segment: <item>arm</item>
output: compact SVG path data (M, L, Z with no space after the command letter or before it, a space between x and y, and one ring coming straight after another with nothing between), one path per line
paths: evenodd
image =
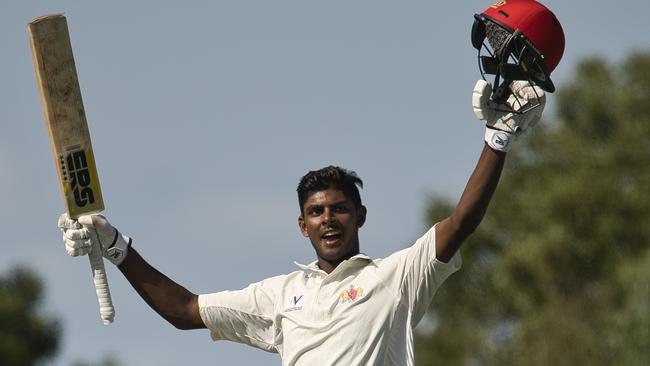
M131 245L132 239L121 234L101 215L92 215L82 216L75 220L70 219L64 213L59 219L58 226L63 232L66 249L69 255L76 256L88 254L91 248L90 241L95 239L99 241L105 258L117 266L145 302L166 320L179 329L187 329L206 328L199 313L198 296L171 280L147 263Z
M118 267L133 287L149 306L166 320L179 329L191 329L206 328L199 314L198 296L173 281L146 262L134 248L130 248L128 255Z
M467 184L457 206L449 217L441 221L436 227L436 258L444 262L448 262L460 247L462 243L478 226L484 216L492 196L496 188L505 160L506 153L494 150L485 145L479 159L478 163Z

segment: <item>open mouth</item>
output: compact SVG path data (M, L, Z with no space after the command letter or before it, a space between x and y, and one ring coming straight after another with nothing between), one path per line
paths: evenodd
M341 240L342 236L341 232L337 230L333 230L331 231L325 232L321 237L322 240L324 244L328 245L332 245L337 243L337 242Z

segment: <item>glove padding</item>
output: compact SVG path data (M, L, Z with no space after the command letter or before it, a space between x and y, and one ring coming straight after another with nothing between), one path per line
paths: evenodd
M100 215L90 215L80 216L77 220L71 219L65 213L59 217L58 226L63 233L63 238L67 253L74 257L88 254L91 250L93 240L98 240L102 249L102 253L104 257L116 265L120 265L127 255L129 246L131 245L132 239L127 236L120 234L118 230L112 226L104 216Z
M510 86L512 92L506 101L505 105L496 103L490 99L492 92L492 86L486 81L482 79L477 81L474 89L472 99L472 105L474 113L478 119L486 123L487 128L506 132L512 136L504 135L495 131L486 131L486 142L491 143L488 139L496 134L502 137L507 136L509 140L515 139L521 135L527 130L535 125L540 119L545 106L546 99L544 91L537 86L532 86L529 82L520 80L513 81ZM507 142L505 146L489 146L506 152L509 146ZM539 105L531 109L528 108L537 103ZM520 111L525 111L522 113L515 113Z

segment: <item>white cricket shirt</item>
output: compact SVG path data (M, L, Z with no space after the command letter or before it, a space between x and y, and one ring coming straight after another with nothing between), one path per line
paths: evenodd
M409 247L382 259L372 260L361 253L341 263L329 274L319 269L315 262L308 265L299 265L303 270L266 279L238 291L226 291L210 294L199 295L200 314L213 340L229 340L239 342L280 354L283 365L414 365L413 330L424 314L436 291L447 277L461 267L461 259L458 252L448 263L437 261L435 253L435 226Z

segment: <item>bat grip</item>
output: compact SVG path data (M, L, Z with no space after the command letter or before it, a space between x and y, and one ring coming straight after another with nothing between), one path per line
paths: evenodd
M115 315L115 311L113 306L102 254L102 249L96 234L93 230L89 230L92 241L92 246L89 257L93 278L94 284L99 305L100 314L104 324L107 325L112 323Z

